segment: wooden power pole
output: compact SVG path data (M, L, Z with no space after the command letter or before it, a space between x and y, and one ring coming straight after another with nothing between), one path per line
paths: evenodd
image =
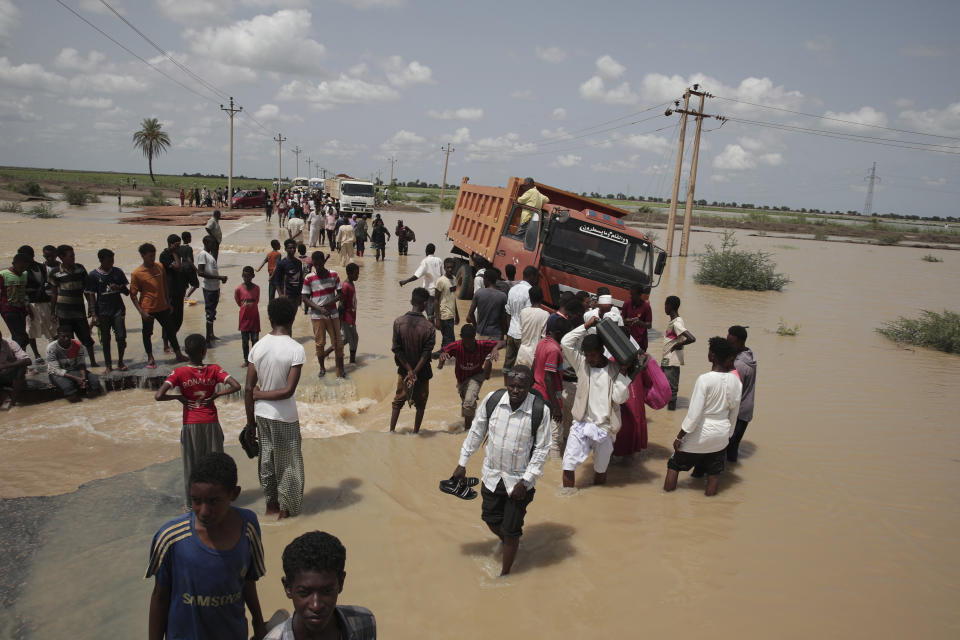
M673 255L673 250L675 223L677 205L679 193L679 183L682 165L687 115L689 103L690 91L684 92L684 110L674 109L682 113L681 119L678 149L674 180L666 230L666 253L669 257ZM666 115L670 115L674 110L667 109ZM678 101L674 107L679 106Z
M445 161L442 184L441 183L440 206L441 212L443 209L443 205L447 175L447 171L450 153L454 152L455 150L448 141L446 146L440 149L445 152Z
M300 172L299 171L299 159L301 152L302 154L302 150L298 145L290 151L296 155L296 172L295 177L299 177Z
M233 159L234 155L233 150L233 124L235 115L244 109L240 106L234 107L234 100L231 96L229 100L230 107L226 109L221 103L220 109L228 113L230 122L229 141L229 152L230 156L229 161L228 186L228 208L232 210L232 202L233 192L232 187Z
M281 191L282 173L282 143L288 139L284 137L283 138L282 133L278 133L278 135L272 139L278 143L278 173L276 189L278 195Z
M714 96L701 90L699 84L694 84L684 95L684 108L667 109L667 116L674 112L681 114L682 118L681 125L680 146L675 174L673 195L668 222L667 254L672 255L673 236L676 205L682 161L682 148L687 115L695 116L697 123L693 148L690 173L679 256L684 257L688 256L689 238L692 221L692 211L694 200L700 141L703 118L712 117L722 121L726 119L722 116L703 113L705 98ZM691 95L698 96L700 100L699 108L696 112L689 110L689 99Z

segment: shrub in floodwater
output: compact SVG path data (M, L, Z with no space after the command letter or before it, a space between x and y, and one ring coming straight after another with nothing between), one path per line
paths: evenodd
M923 261L935 263L943 262L943 259L938 257L931 254L927 254L922 257Z
M81 206L93 201L94 195L90 193L87 189L79 187L66 187L63 193L65 201L72 205Z
M22 213L23 209L20 203L16 201L5 201L0 204L0 212L18 213Z
M737 244L732 231L725 231L719 250L711 244L706 245L704 253L698 257L698 270L694 277L696 283L736 289L761 291L772 290L780 291L791 280L786 275L775 272L776 266L768 253L761 251L745 251L736 249Z
M456 197L445 197L441 205L441 210L452 210L454 207L456 201Z
M784 322L783 318L781 317L778 323L778 326L776 330L777 335L782 336L795 336L799 334L800 329L800 325L796 325L792 326L788 325Z
M51 204L47 202L43 202L37 204L30 208L30 209L27 213L37 218L46 219L55 218L59 218L60 214L54 212Z
M143 198L132 203L133 206L138 206L142 207L149 206L168 206L170 204L164 196L162 191L158 188L152 188L149 195L144 197Z
M875 331L896 342L915 345L934 349L949 353L960 353L960 314L945 310L942 314L927 310L921 310L921 317L917 319L912 319L901 317L894 321L884 323Z
M10 185L10 190L29 196L40 197L45 196L39 184L31 181L20 183L15 183Z
M880 245L887 246L891 246L896 245L904 239L904 235L900 233L886 233L877 238L876 243Z

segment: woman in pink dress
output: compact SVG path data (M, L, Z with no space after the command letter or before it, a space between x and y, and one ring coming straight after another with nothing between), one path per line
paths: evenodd
M650 357L644 370L636 376L630 386L630 395L627 401L621 405L621 428L615 441L613 455L618 456L627 456L647 448L647 426L645 414L645 404L656 410L664 407L670 399L671 393L669 383L656 361Z

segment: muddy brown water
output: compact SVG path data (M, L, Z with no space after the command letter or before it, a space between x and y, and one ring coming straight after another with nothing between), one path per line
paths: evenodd
M384 264L363 258L359 291L361 364L348 370L349 381L316 380L316 360L309 360L298 395L305 440L307 484L304 516L280 524L262 520L269 573L258 585L266 615L290 607L280 586L282 548L298 533L319 528L340 536L348 548L348 579L340 602L368 605L376 614L382 637L588 637L707 632L720 637L958 637L959 510L954 488L960 477L959 398L960 358L920 349L901 349L873 332L882 321L928 309L953 308L960 299L960 256L942 251L943 264L920 261L928 250L738 236L741 246L769 250L793 281L783 293L732 292L693 284L694 260L673 259L653 297L655 329L663 326L662 299L671 293L682 297L681 313L699 341L688 349L678 412L650 412L650 448L639 457L611 465L609 486L595 489L578 476L579 493L561 496L559 463L549 461L529 513L514 576L498 579L499 552L479 518L479 502L463 502L437 492L436 483L452 471L463 438L451 370L435 375L422 436L385 434L395 377L389 350L391 319L407 310L411 285L400 290L396 281L414 272L428 240L445 256L448 213L386 213L391 231L399 215L418 233L409 257L397 257L394 243ZM178 409L136 389L70 407L63 401L15 409L0 417L4 462L0 475L0 497L2 525L19 561L7 577L0 633L5 637L142 637L151 585L141 579L152 532L179 511ZM700 481L684 478L673 495L660 490L669 447L696 376L706 370L706 341L733 323L749 325L749 343L759 359L756 414L742 448L741 464L729 466L717 498L705 499ZM118 250L117 264L127 272L137 264L136 246L147 239L160 246L172 228L119 225L110 206L95 205L51 221L0 213L0 256L20 245L71 242L89 269L101 245ZM243 264L259 264L277 227L257 217L226 222L221 264L231 293ZM218 333L229 339L207 356L242 377L235 307L227 294L219 306ZM244 489L239 504L264 511L254 463L234 447ZM228 444L244 423L241 403L226 400L219 408ZM132 363L142 365L138 320L128 312ZM186 309L185 333L202 327L202 303ZM796 338L775 334L779 319L801 328ZM720 238L704 231L692 235L693 251ZM300 315L294 329L312 355L306 320ZM398 429L409 432L413 413L404 411ZM266 294L265 269L256 279ZM479 473L480 453L468 468Z

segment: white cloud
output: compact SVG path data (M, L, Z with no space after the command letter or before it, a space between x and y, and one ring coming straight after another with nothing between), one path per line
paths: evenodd
M169 19L186 24L195 24L199 21L215 19L221 20L230 13L232 6L232 0L154 0L158 10Z
M565 154L557 156L551 164L551 166L559 168L569 168L580 165L582 161L582 157L574 154Z
M26 63L18 65L12 65L6 56L0 58L0 86L6 86L31 90L41 90L55 92L64 89L66 82L65 78L57 74L46 71L42 65L33 63Z
M620 105L631 105L638 103L638 96L632 90L627 81L612 89L606 89L605 82L601 76L595 75L580 85L579 90L580 96L584 99L590 101L602 102L607 104Z
M115 132L123 131L128 128L126 124L121 122L111 121L107 122L101 121L93 124L94 129L98 131Z
M565 139L570 137L570 134L561 126L554 130L546 129L541 129L540 133L541 137L549 139Z
M960 136L960 102L955 102L942 109L933 108L924 110L905 110L899 114L900 121L910 128L926 133L941 135Z
M91 74L81 74L70 79L70 87L76 91L87 90L102 93L115 93L138 92L146 90L148 86L145 82L134 76L111 73L95 73Z
M641 82L640 93L644 101L654 103L681 98L686 88L694 84L699 84L714 94L738 100L791 109L796 109L801 106L805 98L801 92L786 89L781 85L776 85L768 78L747 77L736 86L726 86L720 81L700 73L685 77L678 75L669 76L657 73L646 74ZM740 114L757 111L756 107L747 104L723 101L723 112Z
M668 150L671 146L670 142L665 138L651 134L636 134L623 138L622 143L629 147L658 154L661 154Z
M605 162L594 163L591 167L592 171L603 173L639 173L645 175L661 175L673 169L666 164L657 164L651 165L641 168L645 163L645 157L639 154L634 154L625 159L621 159Z
M528 153L536 150L536 144L528 142L521 142L520 135L511 131L501 136L481 138L468 146L466 160L471 161L479 161L502 158L504 154L517 153Z
M109 109L113 107L113 101L109 98L80 98L70 97L67 101L67 105L79 108L102 109Z
M929 186L943 186L947 184L947 180L942 177L934 179L927 176L921 176L921 180L925 184Z
M175 144L174 146L180 149L189 150L195 150L203 148L203 144L197 137L190 136Z
M276 7L281 8L308 8L310 5L310 0L240 0L243 6L251 7L257 9L268 9Z
M804 43L805 48L810 51L816 53L827 53L833 50L833 41L829 36L822 35L815 38L807 40Z
M715 173L710 177L711 181L718 183L725 183L731 181L728 175Z
M765 146L763 142L759 140L745 136L738 139L739 145L745 149L751 151L758 151L764 148Z
M403 88L417 84L428 84L433 82L431 69L417 61L412 61L406 64L402 57L398 55L394 55L387 59L382 65L390 84L396 87Z
M900 109L909 109L915 106L915 101L910 98L899 98L894 101L895 106Z
M558 107L553 110L551 117L554 120L565 120L567 113L565 109L561 107Z
M98 70L104 70L106 57L103 53L93 50L88 53L86 57L82 57L76 49L72 48L64 48L59 52L54 61L55 66L62 69L85 72L92 72Z
M888 121L886 115L869 106L863 106L859 110L852 112L840 112L826 111L823 115L827 118L832 118L850 122L837 122L834 120L828 120L824 121L826 125L835 129L858 130L862 130L867 127L863 125L882 126L886 126Z
M427 111L426 115L431 118L441 120L479 120L483 118L484 112L483 108L465 107L454 109L449 109L441 111L432 109Z
M901 50L902 54L909 57L941 57L949 54L949 48L923 45L914 45L902 48Z
M598 72L604 79L614 80L620 77L626 71L626 67L619 63L609 55L604 55L596 60L595 64Z
M422 145L426 142L425 138L411 131L401 129L395 133L392 137L380 145L380 148L385 151L395 152L401 149L405 149L409 150L418 146Z
M317 109L326 110L345 104L361 104L392 101L400 98L400 93L387 85L378 84L341 74L336 80L322 81L316 85L305 83L299 80L294 80L281 87L277 95L277 100L305 100Z
M538 46L535 51L536 57L545 62L553 64L559 64L566 60L567 56L566 52L556 46L544 48Z
M303 118L295 114L286 114L282 112L279 106L269 103L265 103L254 112L253 117L257 120L271 122L301 122Z
M714 158L713 167L720 170L736 171L756 168L760 164L771 166L779 166L784 162L781 153L770 153L755 155L739 144L728 144L722 152Z
M356 77L360 77L364 75L368 72L369 68L366 62L362 62L348 68L347 75Z
M13 36L20 24L20 9L10 0L0 0L0 43L8 43ZM7 45L0 44L0 48Z
M18 99L6 99L0 98L0 123L9 122L18 122L22 123L39 121L42 119L35 113L36 109L32 105L33 100L32 96L28 95Z
M201 58L209 58L224 64L274 72L318 75L321 71L317 63L326 53L325 46L309 37L311 26L311 13L306 10L285 10L269 15L259 15L247 20L241 20L227 26L198 29L188 28L184 31L184 38L191 43L191 50Z
M521 90L515 90L510 93L510 97L519 100L533 100L535 96L532 90L526 89Z
M471 133L469 128L465 127L459 127L452 136L449 136L449 140L454 144L465 144L471 142Z

